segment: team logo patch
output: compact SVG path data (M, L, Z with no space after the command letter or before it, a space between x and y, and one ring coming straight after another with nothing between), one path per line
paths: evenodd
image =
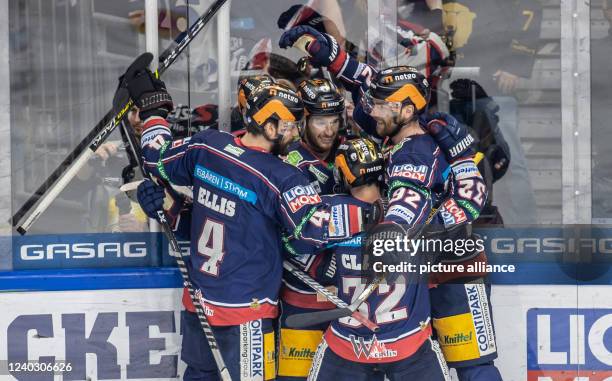
M371 342L367 343L362 337L356 337L352 334L350 338L353 348L355 354L358 359L362 356L366 359L381 359L395 357L398 355L397 351L389 349L383 343L378 341L376 335L373 336Z
M302 155L297 151L292 151L287 155L286 162L294 166L297 166L303 159Z
M230 144L227 144L223 149L223 150L232 154L235 156L239 156L243 154L245 151L245 150L239 147L234 146Z
M400 218L408 224L411 224L415 216L415 214L407 208L400 205L393 205L387 212L386 216L392 215L396 216Z
M427 173L427 166L423 165L418 166L411 164L404 164L402 165L398 165L393 167L391 173L391 177L400 177L407 178L420 181L421 182L425 182Z
M363 223L362 216L362 212L360 207L355 205L348 205L343 204L331 206L328 229L329 237L349 237L361 231Z
M443 210L441 211L441 215L444 221L445 225L449 225L458 224L467 221L467 217L465 213L457 204L453 199L449 199L443 203Z
M329 237L342 237L346 235L346 231L345 226L346 226L344 209L344 205L335 205L331 207L331 212L329 224Z
M313 165L309 165L308 171L312 173L316 178L319 183L324 184L329 178L329 176L325 174L320 170Z
M322 202L319 195L312 185L299 185L292 188L288 191L283 193L283 197L289 206L291 211L295 213L300 210L303 206L308 205L313 205Z
M479 171L476 165L471 161L467 161L455 166L453 166L452 170L455 177L458 180L475 177L479 176Z

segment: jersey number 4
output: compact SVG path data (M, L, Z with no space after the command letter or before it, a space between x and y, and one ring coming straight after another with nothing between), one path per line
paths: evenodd
M383 282L379 286L377 290L377 294L383 297L375 311L373 319L377 324L391 323L408 317L408 312L406 307L396 308L400 302L406 290L406 284L402 282L397 282L391 286ZM343 277L342 280L343 293L347 295L353 294L351 303L362 293L367 285L363 281L361 277ZM356 328L363 325L351 317L339 318L339 322L348 326ZM358 310L365 316L371 317L370 312L370 304L366 301L360 305Z
M198 254L206 258L200 267L200 271L214 276L218 276L219 266L223 259L225 253L224 250L224 224L220 222L207 218L204 223L201 234L198 239Z

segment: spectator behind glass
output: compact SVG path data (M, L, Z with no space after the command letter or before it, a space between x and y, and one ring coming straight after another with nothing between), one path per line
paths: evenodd
M518 102L514 94L521 77L530 77L532 73L539 40L542 18L541 4L537 1L519 0L514 1L502 0L443 0L443 19L447 42L455 61L454 75L459 72L457 68L469 68L474 74L470 79L476 80L499 107L499 127L508 145L511 159L509 169L503 178L497 182L494 192L494 197L506 225L527 224L538 223L536 202L525 156L519 135L518 124Z

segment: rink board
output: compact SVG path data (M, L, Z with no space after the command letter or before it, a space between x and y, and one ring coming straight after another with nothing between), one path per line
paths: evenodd
M180 288L137 288L138 284L149 287L145 276L122 276L118 274L106 277L108 289L104 289L105 281L86 282L90 290L75 290L76 281L52 285L57 281L50 278L47 284L53 291L0 292L0 360L8 359L13 362L30 360L70 362L74 370L62 379L82 379L173 380L183 372L184 365L180 360ZM573 374L580 381L603 381L612 374L612 286L532 285L517 286L495 285L493 289L493 305L500 357L497 363L506 381L541 381L574 380ZM179 284L176 274L149 271L151 276L164 284ZM18 380L61 380L60 376L50 377L38 373L30 375L21 374ZM62 284L68 291L58 291ZM121 284L132 289L120 289ZM14 378L0 376L1 380Z

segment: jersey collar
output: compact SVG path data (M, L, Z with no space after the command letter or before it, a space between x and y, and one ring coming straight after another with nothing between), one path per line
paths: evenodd
M260 147L254 146L248 146L244 144L239 136L238 136L234 138L234 143L239 146L264 153L271 153L266 150Z

